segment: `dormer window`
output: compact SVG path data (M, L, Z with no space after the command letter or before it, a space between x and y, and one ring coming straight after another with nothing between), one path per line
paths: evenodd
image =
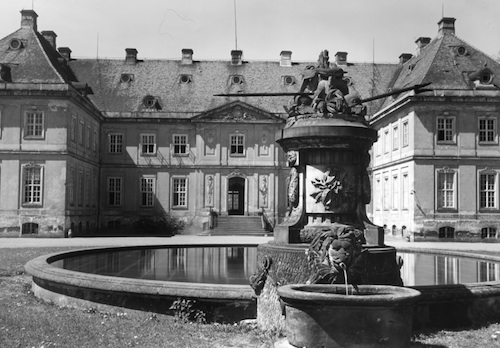
M126 74L121 74L120 81L123 83L129 83L133 81L133 75L131 74L124 73Z
M286 86L290 86L295 84L295 77L293 76L283 76L283 84Z
M183 75L180 75L179 80L180 83L185 84L193 82L192 75L185 74L181 74Z
M460 46L456 47L456 54L459 56L465 56L469 53L468 52L465 46Z
M231 84L235 85L239 84L243 84L243 77L240 75L235 75L231 76Z
M148 109L161 110L161 107L157 98L153 96L149 95L148 95L143 98L143 105Z
M10 40L9 45L10 49L15 50L17 50L23 47L23 44L21 40L16 38L14 38Z
M488 69L484 69L479 76L479 80L481 84L491 84L493 78L493 74Z
M476 86L481 85L491 85L494 77L493 73L490 69L486 67L479 70L475 72L467 74L469 78Z

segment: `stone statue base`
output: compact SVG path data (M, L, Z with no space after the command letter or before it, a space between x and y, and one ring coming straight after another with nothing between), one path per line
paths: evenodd
M266 274L263 284L258 293L257 302L257 323L260 329L265 331L282 332L286 326L280 303L280 298L277 291L279 286L291 284L305 284L313 272L306 251L310 249L308 244L279 244L270 242L258 246L258 253L257 257L258 263L261 268L266 264ZM402 286L400 274L400 265L397 260L396 249L390 246L374 246L364 245L365 255L362 278L364 284Z

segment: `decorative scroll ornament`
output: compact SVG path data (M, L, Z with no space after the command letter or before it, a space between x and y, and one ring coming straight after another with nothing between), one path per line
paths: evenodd
M339 179L339 175L330 175L330 170L327 170L321 178L316 178L311 181L314 187L319 190L310 195L316 200L316 203L322 203L325 208L329 210L341 204L342 199L339 195L344 188L342 183Z

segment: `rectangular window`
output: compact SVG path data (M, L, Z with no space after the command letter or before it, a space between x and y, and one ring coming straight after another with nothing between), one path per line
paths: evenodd
M93 135L93 152L96 152L97 150L97 140L98 142L97 136L97 132L94 128Z
M145 177L141 177L140 180L141 205L141 206L148 207L153 207L154 205L154 178Z
M78 206L83 206L84 196L84 175L83 171L79 171L78 174Z
M72 142L75 142L76 136L76 123L77 121L75 116L72 116L71 120L70 131L70 138Z
M123 134L116 133L112 133L108 135L109 143L109 153L120 153L122 152L123 144Z
M451 117L437 117L437 143L455 143L455 118Z
M230 138L230 154L233 155L243 155L244 153L244 135L240 134L232 134Z
M34 205L38 206L42 204L42 166L25 166L23 169L23 205Z
M444 171L442 172L438 172L437 179L438 180L437 184L438 204L438 208L456 208L455 199L455 186L456 188L455 179L456 177L455 172Z
M91 139L91 127L89 126L87 127L86 138L86 146L89 150L90 149Z
M187 154L188 147L187 144L187 135L173 135L173 139L174 153L176 155L183 155Z
M404 121L402 125L403 131L403 140L402 138L403 143L402 146L404 147L409 145L409 125L408 121Z
M389 185L389 177L387 176L386 175L383 179L383 202L382 202L384 211L385 210L389 210L390 208L389 192L390 188Z
M69 180L70 182L68 186L68 193L69 201L69 205L72 206L75 204L75 198L76 178L76 170L75 168L71 168L70 171L70 176Z
M392 177L392 196L391 194L392 200L392 209L394 210L398 210L399 208L399 198L400 200L399 193L399 178L397 174L393 174Z
M25 130L24 135L25 138L34 138L36 139L43 138L44 134L43 132L44 126L44 117L43 112L39 111L28 111L26 114Z
M108 180L108 205L113 206L120 206L122 203L122 178L120 177L109 177Z
M409 206L409 180L408 173L403 173L402 176L402 184L403 188L402 197L402 209L404 210L408 210Z
M154 134L141 134L140 139L141 137L141 145L140 143L141 149L141 155L154 155L156 152L156 135Z
M174 178L173 181L173 207L187 207L187 179L183 178Z
M399 147L399 128L397 125L393 127L393 150L397 150Z
M375 209L378 211L380 211L382 207L382 195L381 184L380 175L377 175L375 181L375 188L374 192L375 200Z
M389 131L388 129L384 131L384 153L388 153L390 148L390 140L389 135Z
M97 176L95 173L95 169L93 175L92 195L91 193L92 199L92 207L95 207L97 202L98 183Z
M479 128L479 142L482 143L495 143L496 141L496 120L491 118L482 118L480 119L479 120Z
M497 208L497 173L482 173L479 178L480 208L484 208L488 209Z
M91 187L90 172L87 172L86 175L85 195L85 206L88 207L90 206L91 194Z
M82 120L81 119L79 123L78 134L78 143L81 145L83 145L84 137L84 121Z

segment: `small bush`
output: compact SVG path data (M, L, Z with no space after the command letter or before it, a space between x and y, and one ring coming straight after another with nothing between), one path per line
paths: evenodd
M170 310L173 310L175 318L181 323L194 322L199 323L197 324L202 324L206 323L206 317L205 313L201 310L195 307L197 301L186 299L180 299L180 298L175 301L171 304Z
M172 217L169 213L164 213L164 214L152 216L143 216L136 219L133 223L133 225L135 232L143 234L153 235L172 236L179 233L183 230L185 226L185 222L175 217Z

